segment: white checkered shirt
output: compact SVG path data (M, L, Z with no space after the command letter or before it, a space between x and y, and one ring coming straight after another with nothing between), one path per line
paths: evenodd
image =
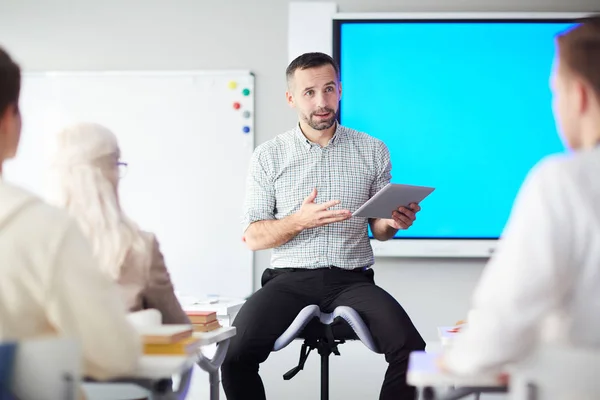
M335 134L328 146L322 148L305 137L299 127L280 135L256 148L252 156L247 184L247 194L243 219L244 232L253 221L281 219L298 211L304 199L316 188L317 193L316 204L338 199L342 203L329 209L346 209L353 212L391 181L391 164L389 150L383 142L366 134L338 125ZM346 269L370 266L375 262L368 235L368 219L363 217L353 217L345 221L305 230L288 242L273 249L271 263L274 268L306 268L310 269L334 266Z

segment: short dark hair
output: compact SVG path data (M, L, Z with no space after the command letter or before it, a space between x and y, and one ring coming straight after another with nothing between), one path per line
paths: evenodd
M7 52L0 47L0 116L4 115L8 107L12 105L18 106L21 83L21 75L20 68L10 57Z
M303 54L294 59L288 66L286 70L286 78L288 82L294 77L295 71L299 69L302 70L306 69L319 67L327 65L331 65L334 69L338 80L340 76L339 67L335 60L330 56L326 54L318 52L312 52Z
M578 25L571 29L557 36L558 52L559 59L561 63L566 69L582 78L591 85L597 97L600 99L600 15L595 15L580 20Z

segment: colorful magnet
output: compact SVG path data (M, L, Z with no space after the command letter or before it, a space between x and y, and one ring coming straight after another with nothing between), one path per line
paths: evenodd
M245 133L249 133L250 131L250 127L246 126L243 127L243 132Z
M250 118L250 111L244 111L242 115L245 118Z
M234 102L233 104L233 108L237 110L240 109L241 105L239 102Z
M229 89L233 89L232 90L237 88L237 83L234 81L230 81L228 84Z
M242 93L244 96L248 96L250 94L250 90L246 88L247 89L243 89Z

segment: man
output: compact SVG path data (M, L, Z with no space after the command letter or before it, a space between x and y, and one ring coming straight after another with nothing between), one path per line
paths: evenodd
M600 139L600 17L594 17L557 37L558 50L552 78L553 106L558 129L573 152L565 155L548 157L531 171L519 193L498 249L485 270L474 296L474 308L477 317L460 336L452 348L440 361L442 367L456 374L497 373L505 367L526 357L540 344L546 341L571 344L596 349L600 347L600 303L597 296L600 291Z
M105 379L130 375L136 368L141 352L141 345L139 336L127 319L125 307L116 286L101 272L95 263L91 248L74 221L63 212L46 204L38 198L27 192L0 179L0 342L24 340L45 335L54 335L70 337L78 341L81 347L84 375L96 379ZM21 133L21 118L18 106L21 82L20 68L0 47L0 176L4 161L16 155Z
M379 399L415 399L415 390L404 383L410 351L425 349L425 344L406 313L394 298L374 283L371 267L374 259L368 236L368 223L377 240L389 240L399 230L411 226L420 207L416 204L401 207L386 219L368 220L350 214L391 181L391 167L389 151L383 142L367 135L336 124L336 118L341 92L338 66L331 57L320 53L308 53L298 57L287 67L288 103L298 112L299 124L295 128L258 147L255 151L250 166L244 222L245 241L252 250L273 248L272 268L265 271L262 278L262 287L245 304L234 321L237 331L222 369L224 389L229 399L265 399L265 392L258 372L259 364L266 360L277 337L283 333L301 309L308 305L317 304L323 312L330 312L336 307L342 305L354 308L368 325L377 347L384 354L389 365Z

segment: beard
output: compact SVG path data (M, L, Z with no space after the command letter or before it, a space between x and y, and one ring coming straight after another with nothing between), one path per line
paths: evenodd
M325 130L331 128L335 124L336 120L336 113L334 109L328 108L324 108L311 113L309 117L305 119L308 125L312 128L316 130ZM316 114L324 114L328 112L331 116L325 119L316 116Z

